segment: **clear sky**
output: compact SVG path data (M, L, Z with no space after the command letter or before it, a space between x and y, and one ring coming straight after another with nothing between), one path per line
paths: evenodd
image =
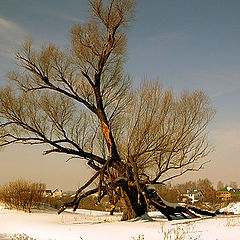
M128 62L125 69L134 78L134 85L138 85L145 75L151 79L160 79L164 87L173 89L178 92L184 89L201 89L208 93L217 112L216 116L209 128L209 140L215 147L215 152L208 156L213 161L200 172L183 176L179 181L209 177L214 183L220 180L226 183L236 181L240 186L240 177L239 173L240 165L240 112L239 108L240 98L240 20L240 0L235 0L137 0L136 21L132 24L129 34L129 41ZM72 24L87 21L87 0L70 0L66 1L60 0L0 0L0 85L3 86L6 82L5 76L7 72L14 69L14 50L23 39L30 34L35 41L36 45L46 42L53 42L63 47L68 45L69 33ZM66 163L67 158L60 155L42 156L40 148L29 148L18 146L13 146L0 153L0 184L21 177L46 182L49 188L59 187L65 189L75 189L88 176L81 171L84 162L76 160Z

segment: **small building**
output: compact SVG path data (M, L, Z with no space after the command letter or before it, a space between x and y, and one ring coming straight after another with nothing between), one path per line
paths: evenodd
M53 196L52 190L46 190L45 189L44 194L45 197L49 197Z
M192 191L188 190L187 189L187 193L184 193L183 196L189 198L192 203L199 201L203 199L203 193L199 190L196 189Z
M240 191L237 189L235 189L231 187L226 187L222 189L217 191L216 193L216 197L219 199L226 200L236 200L240 199Z
M60 197L58 198L62 197L63 193L62 194L62 190L59 190L58 188L54 190L53 193L53 197Z
M44 192L44 196L47 197L59 197L59 198L63 196L63 194L62 190L59 190L58 188L53 191L51 190L45 190Z

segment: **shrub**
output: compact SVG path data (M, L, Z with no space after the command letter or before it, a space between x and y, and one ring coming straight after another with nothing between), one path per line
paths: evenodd
M20 179L14 182L10 182L0 187L0 200L6 204L4 205L6 205L11 208L15 208L19 210L22 209L22 210L31 212L31 208L42 202L44 197L44 192L46 188L45 184L39 183L29 183L31 182L24 180Z
M11 239L12 240L36 240L36 238L29 237L29 236L24 233L22 234L14 234Z

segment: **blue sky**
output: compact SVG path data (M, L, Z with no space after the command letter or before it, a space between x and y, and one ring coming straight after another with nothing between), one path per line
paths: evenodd
M211 141L215 146L215 152L208 157L213 160L205 169L197 174L184 176L181 181L191 178L209 177L215 182L221 180L227 183L233 180L240 184L239 170L240 166L240 111L238 106L240 101L240 16L239 12L240 6L240 1L236 0L148 0L137 0L138 4L136 14L136 20L132 25L129 31L129 42L128 61L126 65L126 71L132 76L136 87L145 75L150 79L160 79L164 87L174 89L177 93L184 89L202 89L208 93L217 112L216 116L209 129L209 136ZM34 0L0 0L1 5L0 12L0 84L5 85L4 75L15 68L13 57L14 50L26 36L31 35L37 46L45 42L53 42L63 47L68 45L69 33L72 24L87 21L87 0L44 0L40 1ZM0 183L21 175L25 177L26 173L22 167L25 155L22 147L16 147L0 152L0 172ZM40 165L45 164L45 170L41 174L40 180L48 182L50 187L59 184L60 179L53 178L50 170L57 157L42 157L39 149L35 149L39 154L34 156L35 164L29 164L32 173L31 178L35 179ZM64 157L59 160L63 166L61 170L70 179L78 163L73 163L65 165ZM75 178L66 183L61 183L63 188L68 188L72 185L83 181ZM13 166L19 166L17 171L13 171ZM7 172L12 170L14 174ZM4 172L3 167L8 170Z

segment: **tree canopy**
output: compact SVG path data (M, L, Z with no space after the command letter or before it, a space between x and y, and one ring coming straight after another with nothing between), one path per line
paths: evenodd
M43 154L58 153L63 153L69 156L86 160L89 167L95 170L95 174L76 192L76 196L71 203L65 205L64 209L69 206L77 208L80 200L85 196L98 192L98 200L108 193L111 202L115 199L122 199L127 209L123 218L127 219L141 215L147 211L147 207L151 204L151 197L147 196L146 184L156 184L164 182L187 172L199 170L207 160L205 158L211 150L208 145L206 129L215 112L210 103L209 97L202 91L184 92L178 96L171 90L164 90L159 82L145 80L138 89L132 89L131 84L131 79L124 71L123 66L126 62L127 40L127 29L135 14L135 0L111 0L107 2L100 0L89 0L90 12L90 20L86 23L73 26L70 33L71 40L69 49L61 49L53 44L43 45L35 50L31 39L26 39L15 56L20 69L7 74L11 85L0 89L0 135L1 146L19 143L28 144L43 144L48 146ZM92 182L97 182L97 187L86 191Z

